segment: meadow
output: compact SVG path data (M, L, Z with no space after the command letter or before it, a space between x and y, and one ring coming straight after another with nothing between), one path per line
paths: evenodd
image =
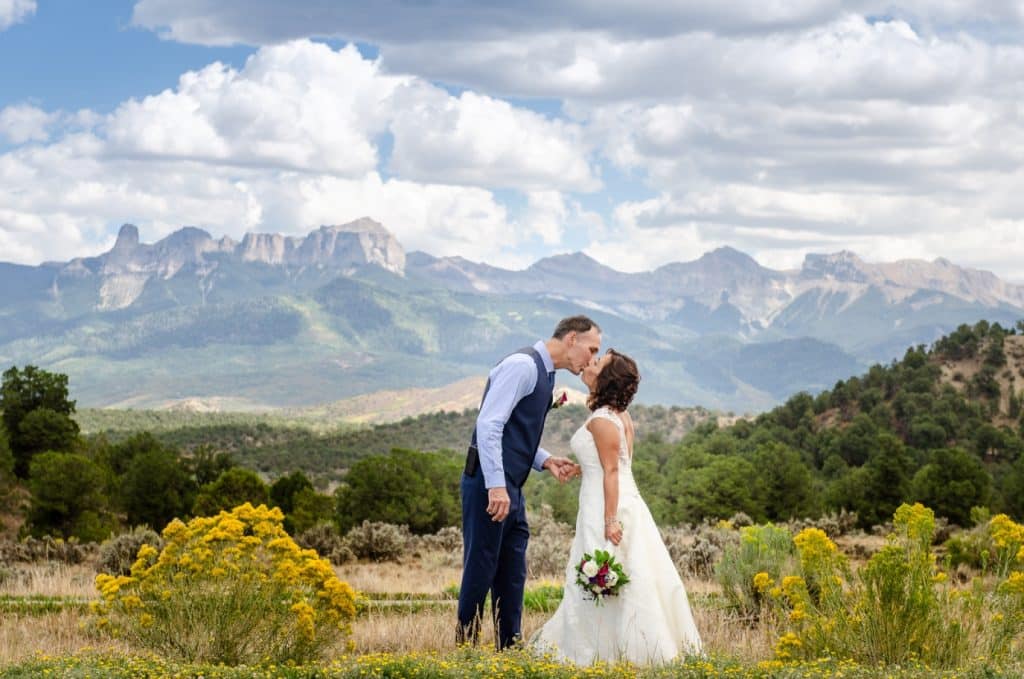
M455 597L460 576L459 554L422 539L410 542L402 554L386 562L356 561L332 566L326 578L341 580L354 590L355 613L346 634L336 637L307 661L268 660L236 664L186 659L148 649L130 634L106 633L96 626L97 608L119 599L98 582L94 558L75 565L53 561L7 564L0 572L0 677L484 677L851 677L1024 677L1020 645L1024 621L1020 574L1015 571L1024 541L1024 527L997 516L964 535L993 558L984 568L952 567L948 553L941 560L931 547L935 520L928 509L903 505L887 538L855 531L831 539L816 526L735 525L730 522L665 530L665 537L684 579L705 646L705 655L654 668L611 663L581 669L526 650L494 654L487 632L479 648L457 647L454 640ZM549 517L539 517L523 625L527 640L550 615L562 594L556 565L567 535L555 531ZM884 637L918 650L867 661L872 647ZM929 652L929 646L963 647L956 659ZM820 646L822 630L845 626L855 639L835 633ZM205 519L208 531L227 524L222 520ZM720 547L707 564L708 540ZM1001 636L990 633L999 621L1008 621ZM868 626L849 625L859 615L872 621ZM199 597L198 580L189 580L189 591ZM131 570L137 580L143 571L140 559ZM865 601L879 604L877 612L865 611ZM870 590L872 572L883 587ZM190 631L178 621L178 632L187 637ZM829 590L840 595L829 604ZM154 553L149 568L158 568Z
M137 422L106 421L103 434L83 438L67 426L69 453L39 453L11 445L7 468L21 460L29 476L8 486L9 505L22 509L0 519L10 535L30 536L0 543L0 675L22 677L454 676L1024 677L1024 527L1009 517L1021 517L1024 482L1024 395L1013 388L1014 375L1024 375L1024 348L1018 336L988 324L962 328L933 347L909 349L905 358L815 396L799 393L774 411L724 427L711 413L651 408L635 471L691 598L706 653L656 669L616 664L576 669L524 650L496 655L486 637L479 648L455 647L454 624L462 545L457 516L458 454L384 449L415 440L442 448L470 426L471 412L430 415L381 426L346 429L317 439L313 432L246 421L167 420L157 434L188 437L170 444L130 433ZM539 478L531 494L529 568L523 636L528 640L558 605L575 512L573 491ZM259 472L302 463L322 486L336 471L345 481L329 496L299 472L266 481L219 450L231 440L255 446ZM570 405L552 418L550 435L563 439L579 416ZM350 454L351 468L339 469L338 453ZM167 526L161 535L129 526ZM248 451L226 448L252 464ZM59 376L36 376L59 387Z

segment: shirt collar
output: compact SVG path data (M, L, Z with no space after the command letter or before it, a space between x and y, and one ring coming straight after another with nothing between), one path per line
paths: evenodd
M545 342L541 340L535 343L534 348L539 354L546 369L549 373L555 371L552 358L546 346Z

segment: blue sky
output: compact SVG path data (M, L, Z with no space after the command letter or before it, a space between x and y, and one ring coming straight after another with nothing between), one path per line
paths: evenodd
M0 63L7 65L0 76L0 260L32 263L98 252L109 247L120 223L137 223L144 240L155 240L188 223L238 238L247 231L300 233L367 214L394 232L407 248L521 268L541 256L581 250L618 269L639 270L693 257L727 244L777 268L798 267L807 253L852 250L871 261L945 258L1019 281L1024 244L1024 128L1017 103L1024 94L1024 10L1010 2L968 8L957 2L809 2L767 7L760 3L641 3L631 7L525 0L501 7L461 0L439 5L389 0L369 4L315 0L136 0L91 2L0 0Z
M28 101L48 110L56 109L73 110L88 108L101 113L110 113L125 99L157 93L176 84L180 74L218 60L240 67L255 50L249 46L213 47L185 44L161 39L153 32L130 24L134 3L130 0L119 1L43 0L29 20L11 27L0 35L0 63L19 65L14 68L5 68L0 81L0 106Z

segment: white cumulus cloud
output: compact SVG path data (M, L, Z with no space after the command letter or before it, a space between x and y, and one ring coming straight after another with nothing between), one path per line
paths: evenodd
M435 87L419 84L397 93L391 130L394 136L394 148L389 167L405 178L429 181L439 178L449 182L538 190L553 187L586 191L600 187L586 158L579 126L547 118L531 111L513 106L504 101L466 91L456 98Z
M0 134L13 144L20 144L31 141L41 142L49 139L49 128L59 118L58 114L50 113L29 104L18 104L0 108Z
M382 74L376 61L364 59L353 46L337 50L304 40L260 49L239 70L218 63L182 74L175 88L123 103L110 114L46 112L30 106L13 106L0 111L0 132L17 145L0 156L0 228L5 234L3 259L30 262L78 255L108 247L112 230L123 221L137 222L146 238L157 238L187 223L236 237L251 229L303 233L321 224L337 224L368 215L382 222L410 249L520 263L516 242L534 235L520 234L515 217L495 197L490 187L534 188L551 185L585 189L597 186L579 128L489 97L465 93L457 97L414 77ZM381 139L392 135L391 177L382 177ZM437 163L431 154L449 148L450 160ZM547 238L558 230L549 220L543 228ZM411 111L422 117L414 126L408 119Z
M0 0L0 31L5 30L13 25L27 20L36 11L37 7L36 0Z

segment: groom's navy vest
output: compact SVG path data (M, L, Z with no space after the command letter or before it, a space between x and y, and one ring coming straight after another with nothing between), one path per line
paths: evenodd
M552 396L554 381L550 378L540 354L532 347L527 347L512 353L530 355L534 360L537 371L537 380L535 389L529 394L523 397L513 409L504 427L502 439L502 461L507 484L520 489L529 476L536 453L540 443L547 416L552 404ZM472 441L474 449L477 443L476 431L474 426ZM485 399L490 388L489 379L483 397Z

